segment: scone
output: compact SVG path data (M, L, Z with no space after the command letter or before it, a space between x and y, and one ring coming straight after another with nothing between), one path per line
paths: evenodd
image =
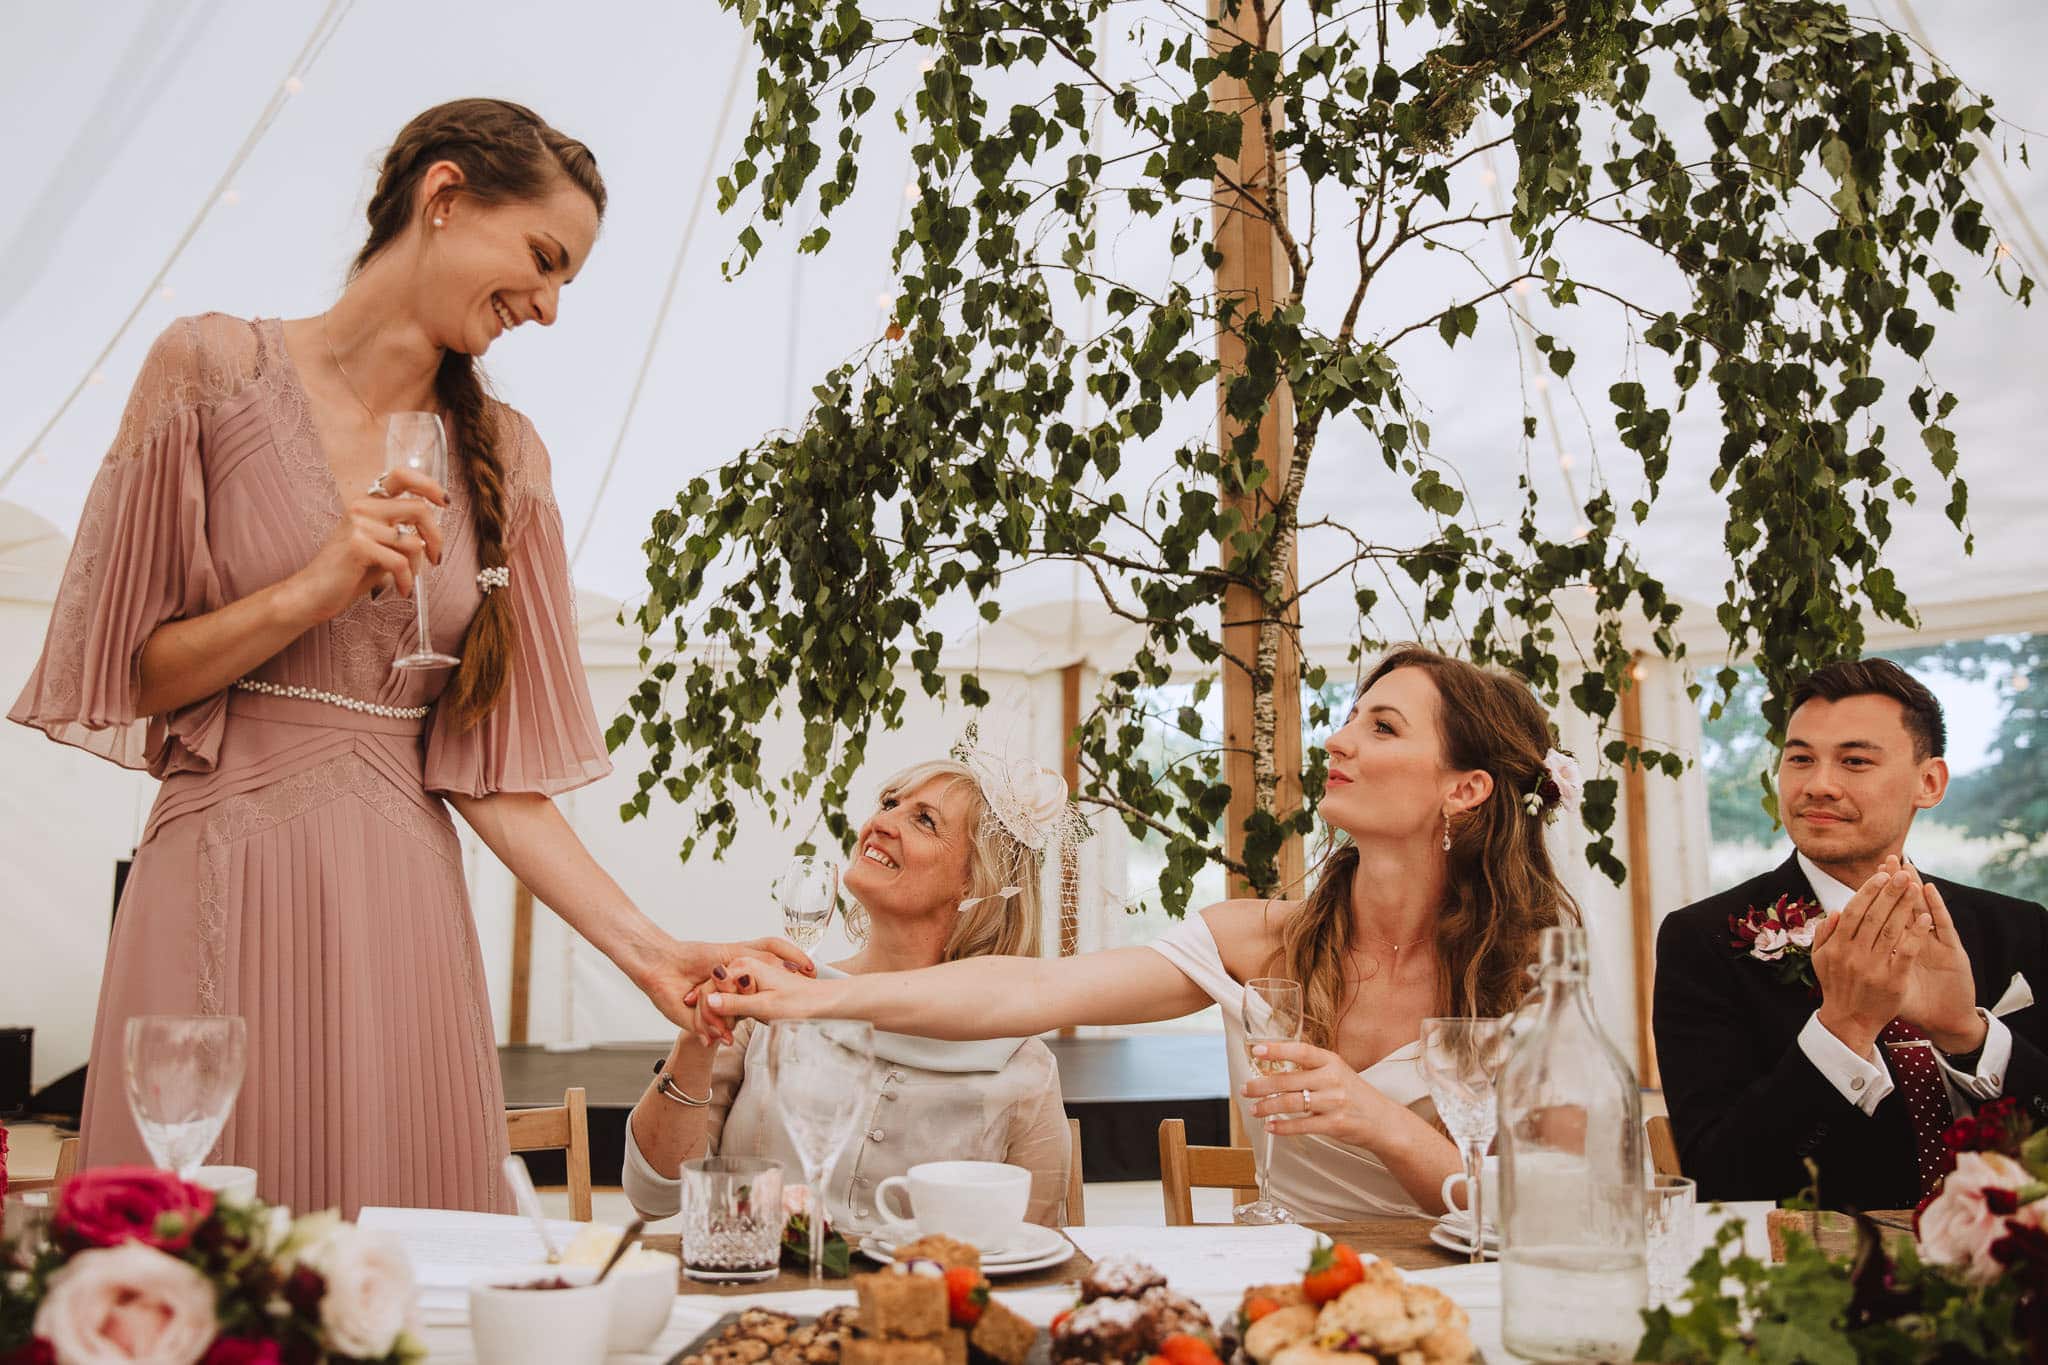
M1397 1354L1415 1347L1438 1328L1442 1319L1436 1300L1442 1295L1409 1294L1410 1287L1396 1279L1377 1279L1354 1285L1320 1310L1314 1335L1315 1344L1330 1350L1371 1352L1378 1355Z
M895 1247L893 1251L893 1259L900 1264L918 1260L930 1260L945 1268L965 1268L978 1271L981 1266L980 1252L971 1244L938 1234L930 1234Z
M1244 1353L1260 1365L1268 1365L1284 1349L1297 1343L1310 1341L1314 1335L1318 1314L1314 1307L1301 1303L1272 1311L1247 1328L1243 1343Z

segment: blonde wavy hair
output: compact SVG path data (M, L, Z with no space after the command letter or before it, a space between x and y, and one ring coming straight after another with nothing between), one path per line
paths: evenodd
M1580 909L1554 869L1544 838L1542 818L1527 811L1523 798L1543 780L1552 739L1548 715L1521 679L1417 646L1395 647L1379 661L1359 691L1399 668L1427 672L1438 691L1443 763L1454 770L1485 770L1493 779L1492 792L1481 804L1451 821L1445 894L1434 936L1438 968L1437 1012L1451 1016L1502 1016L1513 1012L1530 986L1525 968L1534 961L1542 928L1581 922ZM1304 1037L1319 1046L1331 1047L1348 994L1344 967L1355 937L1350 894L1360 855L1350 839L1335 834L1314 886L1283 923L1274 971L1303 983Z
M881 786L880 799L899 797L937 779L945 781L945 791L962 784L974 794L969 835L969 882L962 900L976 902L958 916L940 960L949 962L984 955L1036 956L1040 953L1044 899L1042 885L1043 857L1013 838L994 814L973 771L963 762L946 759L920 762L895 773ZM1010 885L1019 889L1015 897L997 894Z

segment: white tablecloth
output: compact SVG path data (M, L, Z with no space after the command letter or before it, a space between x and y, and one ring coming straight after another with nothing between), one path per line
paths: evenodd
M814 1315L827 1308L853 1302L850 1289L724 1296L679 1294L668 1326L650 1352L610 1356L611 1365L663 1365L721 1316L753 1305L799 1315ZM1411 1279L1437 1287L1451 1297L1470 1314L1472 1342L1489 1362L1512 1361L1500 1341L1501 1290L1497 1263L1403 1272ZM1059 1286L1006 1292L997 1280L993 1291L1015 1311L1042 1326L1073 1303L1073 1290ZM475 1362L467 1322L446 1321L428 1324L426 1341L431 1365L470 1365ZM1174 1286L1198 1301L1218 1322L1237 1311L1247 1278L1217 1283L1188 1283L1185 1277ZM1729 1204L1722 1215L1742 1221L1746 1250L1761 1258L1769 1257L1764 1218L1771 1204ZM1703 1211L1697 1222L1698 1241L1704 1246L1721 1220ZM1229 1237L1232 1228L1213 1229L1219 1237ZM1168 1235L1164 1229L1150 1229L1151 1235Z

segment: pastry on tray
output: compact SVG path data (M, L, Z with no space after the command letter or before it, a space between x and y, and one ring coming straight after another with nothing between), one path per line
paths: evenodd
M980 1251L971 1244L938 1234L929 1234L894 1247L892 1260L901 1263L923 1260L933 1261L945 1269L964 1268L979 1271L981 1264Z
M1319 1247L1295 1296L1281 1292L1285 1286L1263 1285L1247 1290L1239 1315L1244 1355L1255 1365L1362 1365L1367 1360L1392 1365L1466 1365L1474 1358L1466 1312L1435 1287L1410 1282L1385 1261L1365 1261L1345 1246Z
M1051 1330L1051 1351L1054 1361L1088 1365L1143 1361L1157 1355L1169 1365L1222 1365L1216 1353L1217 1335L1209 1316L1193 1301L1167 1287L1165 1277L1153 1267L1129 1256L1098 1261L1080 1284L1081 1302L1072 1310L1055 1318Z

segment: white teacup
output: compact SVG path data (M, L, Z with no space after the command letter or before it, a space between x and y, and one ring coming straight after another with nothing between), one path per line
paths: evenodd
M1466 1188L1467 1177L1461 1170L1446 1177L1441 1188L1441 1196L1447 1208L1446 1219L1464 1230L1464 1235L1470 1238L1471 1216ZM1500 1187L1498 1158L1489 1156L1480 1165L1480 1181L1484 1221L1489 1232L1500 1228Z
M213 1192L221 1203L244 1205L256 1202L258 1173L252 1166L209 1165L198 1168L191 1182Z
M894 1238L905 1239L921 1235L942 1235L966 1242L985 1252L998 1252L1015 1243L1029 1201L1031 1174L1026 1168L1003 1163L976 1161L943 1161L914 1164L905 1176L889 1177L876 1190L876 1209ZM898 1189L906 1190L911 1205L907 1216L892 1208L892 1194Z
M649 1349L668 1323L676 1299L681 1268L678 1257L642 1247L629 1252L612 1271L606 1282L614 1287L608 1344L613 1352L641 1352Z

